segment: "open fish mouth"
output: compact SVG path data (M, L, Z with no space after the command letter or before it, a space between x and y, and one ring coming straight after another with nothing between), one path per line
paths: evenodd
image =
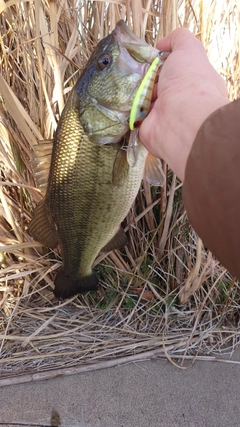
M154 58L158 55L159 51L151 45L147 43L134 34L129 28L123 20L117 21L116 27L113 32L114 37L116 38L119 44L126 48L128 52L137 62L144 63L151 63Z

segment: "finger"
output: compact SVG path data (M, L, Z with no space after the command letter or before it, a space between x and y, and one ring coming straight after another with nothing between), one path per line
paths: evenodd
M184 49L188 48L192 49L197 45L202 45L203 50L205 49L204 48L202 44L188 29L184 28L179 28L175 30L174 30L171 34L161 40L160 39L157 43L157 48L161 50L167 51L171 51L184 48Z
M156 110L153 108L151 108L149 113L145 119L143 121L139 129L139 136L141 141L147 148L150 153L157 157L158 157L158 153L156 152L156 148L154 145L153 141L155 140L154 137L154 133L156 125L157 122L158 124L159 119ZM154 107L154 104L152 104L151 107Z

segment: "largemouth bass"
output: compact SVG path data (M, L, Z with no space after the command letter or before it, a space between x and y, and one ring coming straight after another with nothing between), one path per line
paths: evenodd
M49 176L46 194L35 210L29 228L30 234L38 241L47 247L53 248L60 244L62 259L62 267L56 276L54 294L61 300L79 293L98 289L98 279L92 271L93 262L99 253L121 248L127 243L126 235L120 225L130 209L138 192L145 171L147 179L156 184L163 180L160 161L150 155L141 143L138 144L138 156L134 167L129 166L126 149L129 137L129 115L135 94L151 62L158 54L157 50L140 39L132 33L123 21L119 21L114 31L108 36L100 41L70 95L61 116L54 139Z

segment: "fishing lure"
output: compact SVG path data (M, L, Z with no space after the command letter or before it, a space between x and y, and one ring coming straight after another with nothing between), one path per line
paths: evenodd
M139 128L149 111L151 103L153 89L157 74L160 66L162 65L169 54L168 52L160 51L156 57L152 62L149 67L136 93L132 106L130 113L129 123L129 127L131 131L129 142L127 150L127 159L130 166L134 167L137 162L138 156L138 134Z
M130 113L129 126L131 131L132 130L139 128L142 122L147 115L149 111L151 103L153 89L156 78L159 68L163 63L166 58L169 54L162 51L160 51L156 57L152 62L149 67L136 93L132 106Z

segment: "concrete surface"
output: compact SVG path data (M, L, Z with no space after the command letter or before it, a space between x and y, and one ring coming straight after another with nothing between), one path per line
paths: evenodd
M75 375L37 382L0 387L0 426L49 426L112 427L240 427L240 365L215 362L197 362L190 368L186 370L178 369L165 360L155 360L137 363ZM233 360L240 360L240 349L234 353Z

